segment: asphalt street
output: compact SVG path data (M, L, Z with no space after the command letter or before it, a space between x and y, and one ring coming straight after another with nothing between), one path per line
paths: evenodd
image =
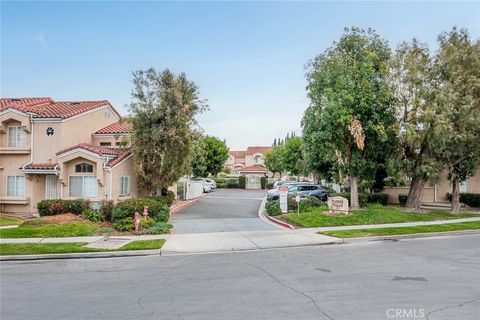
M197 202L192 205L187 207L174 215L172 221L174 228L174 232L178 234L244 231L278 230L278 228L262 221L258 216L258 212L262 199L267 194L265 190L220 189L219 189L216 190L201 197Z
M356 320L401 319L456 319L461 320L480 319L480 235L469 235L394 241L380 241L349 244L238 252L233 253L123 258L12 262L1 262L1 320L52 319L303 319L352 319Z

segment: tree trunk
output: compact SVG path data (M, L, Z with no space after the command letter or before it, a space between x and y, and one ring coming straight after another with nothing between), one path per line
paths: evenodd
M457 175L453 174L451 179L452 189L451 211L453 213L458 213L460 208L460 182Z
M358 187L358 178L356 177L351 177L350 180L350 207L353 209L358 209L359 207Z
M413 178L411 183L407 200L405 207L408 210L419 211L421 202L421 195L423 191L424 187L426 183L426 179L417 178Z

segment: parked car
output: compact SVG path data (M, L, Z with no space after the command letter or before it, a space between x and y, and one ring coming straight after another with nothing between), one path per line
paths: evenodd
M203 189L204 193L208 193L212 191L212 187L210 183L207 182L206 178L194 178L191 180L195 181L199 181L203 182Z
M299 194L302 196L314 196L323 201L327 201L327 194L325 190L322 186L308 183L294 182L285 184L289 186L288 193L291 194ZM267 192L267 201L278 200L280 194L278 189L272 189Z
M215 180L209 178L205 178L206 183L209 185L212 190L217 188L217 186Z

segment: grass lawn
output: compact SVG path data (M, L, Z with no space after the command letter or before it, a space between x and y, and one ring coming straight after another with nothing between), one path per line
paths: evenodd
M88 252L104 252L109 250L90 248L84 247L87 243L78 242L74 243L31 243L9 244L0 244L0 255L16 255L39 254L75 253ZM140 240L131 242L120 248L112 251L143 250L160 249L166 241L162 239L156 239L154 240Z
M375 205L369 207L353 211L348 215L329 216L323 213L328 208L324 207L316 208L309 212L298 214L292 213L281 216L284 220L293 223L302 227L320 227L335 226L352 225L375 224L426 221L443 220L463 218L474 217L479 217L479 214L463 213L454 214L444 211L434 211L423 213L418 213L406 212L397 207L386 207Z
M0 214L0 226L14 225L18 225L22 223L24 221L21 219L4 215Z
M398 235L422 233L443 232L453 231L470 230L475 230L480 229L480 221L471 221L473 222L455 223L436 225L408 227L385 228L363 229L352 230L348 230L326 231L321 233L326 235L343 238L363 237L378 236Z
M78 222L61 224L28 224L24 223L17 228L11 229L0 229L0 238L22 238L45 237L63 237L86 236L91 236L98 230L99 226L94 223L86 221L82 221Z

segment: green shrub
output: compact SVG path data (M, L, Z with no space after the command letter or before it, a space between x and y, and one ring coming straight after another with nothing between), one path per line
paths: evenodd
M323 206L326 204L315 196L309 196L301 200L306 203L311 207L318 207Z
M316 197L315 196L301 197L301 199L299 205L299 209L297 203L295 199L295 194L294 196L293 194L288 196L288 210L294 212L298 212L302 213L307 212L312 208L317 207L324 205L323 202Z
M149 227L140 231L140 234L160 234L167 233L173 226L170 224L163 222L156 222L156 223Z
M238 180L238 187L242 189L245 189L246 187L246 177L244 176L240 176Z
M281 214L282 214L282 212L280 208L280 205L278 200L273 200L275 201L270 201L265 204L265 208L268 215L273 216L277 216Z
M329 187L323 187L326 192L328 197L333 196L336 192L335 190Z
M471 207L480 207L480 194L478 193L460 193L460 202ZM451 202L452 197L453 196L449 193L446 195Z
M229 181L228 181L226 185L226 188L239 188L240 186L239 187L239 182Z
M80 215L84 210L89 208L90 201L84 199L68 200L57 199L53 200L43 200L37 203L37 209L40 216L46 216L62 214L69 213Z
M149 216L157 221L161 221L166 222L169 217L169 207L166 202L164 198L136 198L117 203L114 207L112 211L112 220L115 222L127 218L133 218L133 216L136 211L142 214L144 206L148 206L148 210Z
M371 204L375 203L379 204L384 205L384 206L388 204L389 196L388 194L382 193L374 193L372 194L368 194L367 198L367 202Z
M134 222L133 217L128 217L121 219L114 222L113 225L114 228L119 231L130 231L134 229Z
M266 187L266 177L264 176L262 176L260 181L261 183L261 189L265 189Z
M102 214L103 220L108 221L112 221L112 211L114 206L114 202L111 200L102 200L100 204L100 213Z
M267 183L266 187L267 187L268 190L273 189L274 183Z
M216 182L217 188L226 188L226 185L228 185L224 182Z
M399 203L401 206L405 206L407 201L408 195L404 194L399 194L398 197Z
M365 207L368 202L368 194L364 193L360 193L358 194L359 198L359 203L361 207ZM347 198L349 202L349 206L351 205L350 196L350 192L343 192L339 193L335 193L331 195L334 196L338 196L342 197Z
M86 209L82 212L82 216L86 219L93 222L98 222L102 221L102 215L100 212L90 209Z

